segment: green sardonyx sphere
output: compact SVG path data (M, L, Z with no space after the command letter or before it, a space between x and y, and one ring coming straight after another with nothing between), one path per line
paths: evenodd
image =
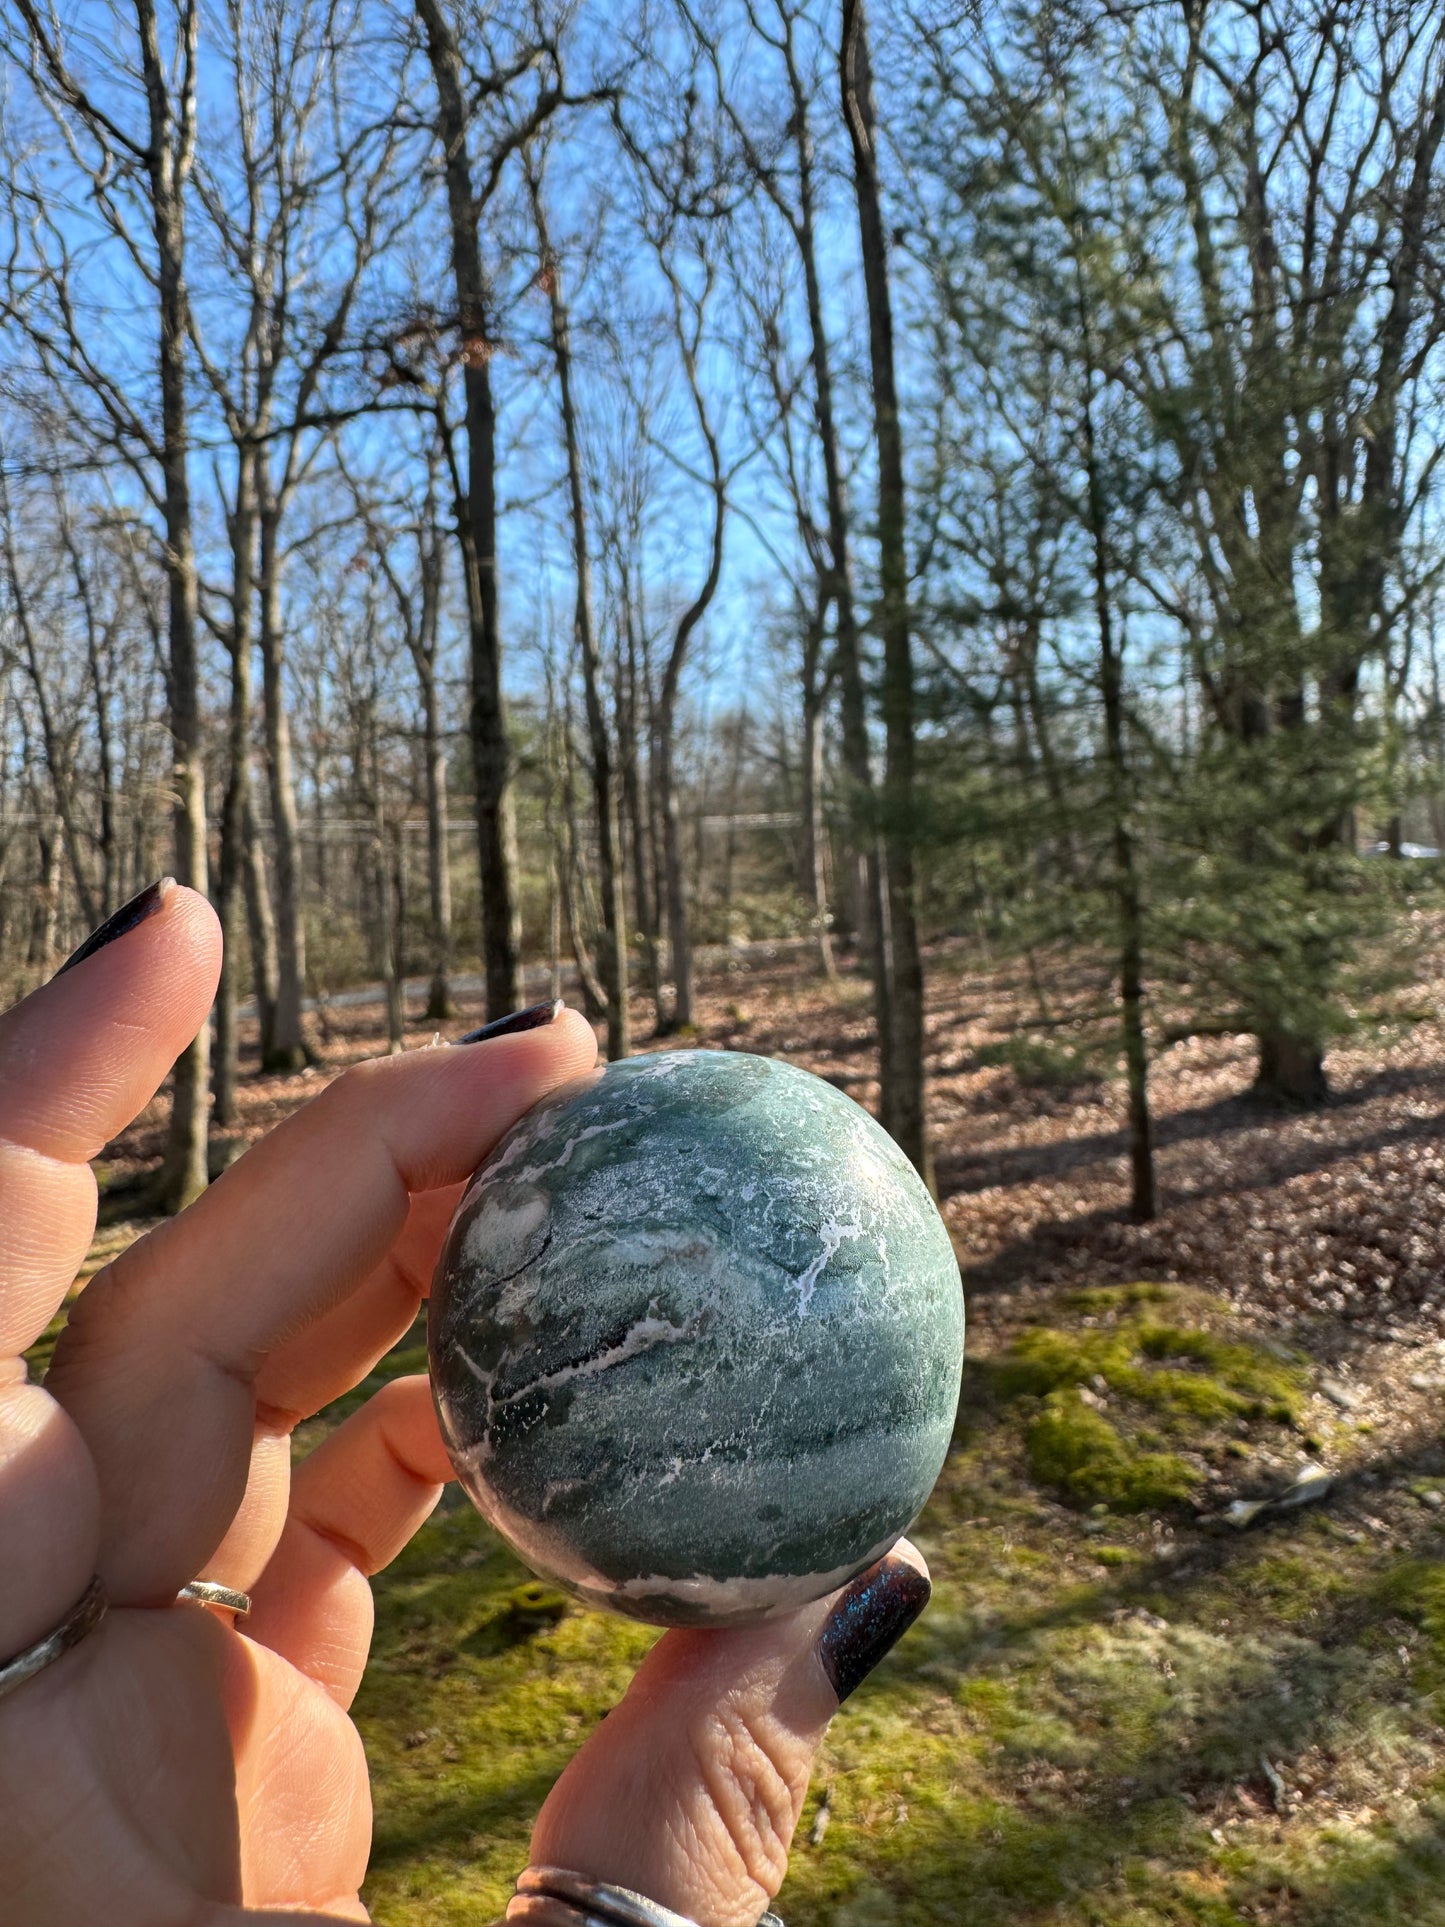
M778 1060L739 1053L684 1051L628 1059L554 1093L525 1117L474 1175L455 1216L439 1262L429 1310L429 1364L444 1437L465 1490L527 1563L592 1603L660 1624L723 1625L790 1610L843 1584L884 1552L921 1510L944 1460L957 1411L963 1350L963 1307L957 1262L943 1221L910 1163L868 1114L827 1082Z

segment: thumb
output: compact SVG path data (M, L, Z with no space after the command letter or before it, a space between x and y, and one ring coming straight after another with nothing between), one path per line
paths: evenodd
M568 1766L541 1811L531 1841L532 1865L564 1868L592 1880L628 1887L708 1927L753 1927L782 1883L815 1753L837 1708L922 1611L931 1593L926 1567L915 1547L902 1540L892 1552L839 1593L784 1618L726 1632L672 1631L650 1652L623 1698ZM513 1927L550 1918L546 1900L516 1897L507 1912Z

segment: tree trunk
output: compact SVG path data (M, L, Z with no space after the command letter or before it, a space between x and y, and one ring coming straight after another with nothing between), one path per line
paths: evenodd
M577 828L576 796L573 774L571 719L568 704L554 723L554 736L559 748L559 788L562 807L563 835L561 854L557 870L562 915L577 974L585 1014L592 1023L606 1016L607 998L587 946L583 917L576 898L583 870Z
M1323 1047L1318 1041L1282 1030L1262 1029L1258 1037L1258 1065L1254 1089L1259 1096L1287 1105L1314 1106L1325 1100L1330 1093L1325 1072Z
M1100 678L1104 712L1115 864L1115 884L1119 921L1121 1018L1126 1067L1131 1179L1131 1215L1138 1222L1149 1222L1156 1216L1156 1191L1148 1085L1148 1060L1144 1016L1142 908L1134 844L1129 815L1129 787L1123 715L1123 671L1121 653L1115 641L1109 591L1104 508L1098 469L1090 392L1085 398L1084 431L1096 615L1100 646ZM1092 384L1092 366L1085 377Z
M427 822L427 867L431 974L425 1015L443 1021L456 1013L450 986L453 950L446 747L442 729L437 684L437 655L442 585L441 538L435 511L435 494L429 469L424 514L418 530L420 610L414 618L408 595L382 550L378 558L391 583L416 672L422 701L424 775Z
M809 329L809 356L825 485L831 574L828 584L835 613L849 853L851 914L873 984L874 1011L880 1050L880 1108L887 1123L892 1086L891 960L888 953L866 711L852 569L849 512L834 408L831 354L824 317L816 235L814 160L806 89L796 61L789 24L785 50L793 108L792 126L798 165L799 196L795 235L801 256Z
M387 996L389 1049L392 1054L399 1054L404 1050L405 1030L405 936L407 899L404 819L398 818L386 826L388 839L382 850L382 898L386 908L387 930Z
M136 0L142 67L149 108L149 141L146 159L156 253L166 572L168 584L169 719L173 750L173 821L175 874L179 882L205 895L208 889L208 854L198 651L198 596L188 470L189 428L186 383L188 300L184 277L184 186L190 163L194 126L194 95L182 94L178 121L169 78L173 63L161 54L155 0ZM160 1183L165 1208L176 1212L199 1195L208 1183L209 1025L204 1025L174 1066L172 1107ZM180 30L187 41L181 71L194 77L198 15L188 4L180 9Z
M569 315L562 291L559 259L551 246L540 180L528 173L545 285L548 290L553 355L557 370L567 470L575 584L574 629L581 657L591 762L602 916L602 937L599 956L607 1026L607 1056L614 1061L627 1056L630 1050L626 938L616 790L612 768L612 745L602 698L602 669L592 616L585 496L579 431L573 390Z
M0 517L3 521L3 541L11 603L36 705L47 772L84 929L92 929L113 906L106 901L98 904L87 875L73 795L73 732L67 730L64 741L53 711L49 678L42 660L16 544L8 491L0 482Z
M651 717L650 689L640 687L639 649L635 614L623 562L623 618L626 644L624 726L620 729L623 797L630 830L636 924L641 940L644 983L660 1022L657 896L653 884L655 870L651 796L652 780L650 772L644 785L640 764L644 707Z
M50 826L42 825L37 829L38 873L26 961L32 966L49 967L55 955L57 943L60 872L57 851L59 838L57 826L52 822Z
M511 756L502 691L497 559L496 412L489 367L492 348L490 292L483 268L479 231L480 208L475 195L468 141L470 118L461 57L438 0L416 0L437 92L438 126L447 188L451 253L463 371L468 455L466 497L457 507L466 585L470 644L470 734L476 800L487 1017L494 1020L520 1006L520 916L516 892Z
M819 947L820 964L830 985L837 977L833 954L825 859L826 835L823 814L823 715L827 689L822 666L824 632L829 595L829 586L823 583L816 607L809 616L803 639L802 664L802 741L800 798L801 837L799 882Z
M220 824L216 905L223 935L223 962L215 1009L215 1056L213 1066L213 1114L217 1123L230 1126L236 1119L239 1045L237 1015L241 958L240 932L245 910L246 824L250 803L250 783L254 566L257 514L254 459L245 454L238 465L236 500L230 518L232 571L230 632L231 678L228 726L228 771Z
M109 694L102 664L102 639L90 579L74 535L62 487L57 482L56 495L62 537L84 617L88 674L95 704L101 873L100 902L106 914L125 900L119 886L120 853L115 808L115 777Z
M666 267L677 307L679 349L700 432L707 452L707 473L712 502L712 526L708 572L699 593L679 619L663 676L656 720L658 800L660 804L669 949L674 996L666 1028L673 1032L693 1026L693 959L689 913L689 890L683 850L675 761L677 710L681 675L691 638L712 603L721 577L727 509L726 482L719 443L708 413L697 366L697 351L701 334L701 316L691 338L682 324L679 288L671 270Z
M662 831L665 903L673 997L665 1028L666 1035L691 1028L693 1021L693 967L687 882L683 859L680 807L676 781L674 744L675 726L675 705L665 700L659 707L657 746L658 784Z
M722 885L720 895L725 940L731 941L734 873L737 851L736 823L743 762L748 739L749 719L746 705L733 720L733 739L724 802L725 828ZM702 824L709 809L706 789L699 805L696 874L702 876L705 839Z
M303 1023L306 966L301 843L284 675L285 646L281 602L280 506L273 493L263 464L260 480L260 647L263 676L263 705L267 771L274 848L276 937L278 970L274 1030L265 1069L294 1072L304 1068L310 1057Z
M253 995L256 1002L261 1062L265 1062L273 1048L278 971L275 925L264 851L252 793L247 795L243 826L244 844L243 884L252 964Z
M646 798L651 897L654 916L651 967L656 1035L665 1035L669 1024L669 1015L663 991L662 947L666 910L665 895L664 812L660 707L655 697L649 647L644 630L643 647L644 678L648 697L648 752Z
M423 680L424 749L426 776L428 883L432 952L432 969L425 1015L431 1019L447 1019L456 1013L449 982L452 964L452 909L449 852L449 815L445 742L441 730L434 661Z
M888 1128L926 1183L932 1186L932 1166L926 1126L923 971L917 928L914 844L917 828L912 670L902 440L896 389L891 294L876 156L875 112L863 0L843 0L840 68L844 117L852 146L869 334L878 469L879 623L884 649L883 706L886 748L884 790L887 940L892 950L890 1057L882 1098Z

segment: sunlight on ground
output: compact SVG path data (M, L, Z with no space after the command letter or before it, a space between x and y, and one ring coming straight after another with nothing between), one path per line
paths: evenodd
M985 1927L1280 1923L1309 1927L1445 1922L1438 1692L1445 1687L1445 1594L1429 1562L1438 1512L1411 1493L1389 1532L1357 1531L1350 1499L1246 1534L1193 1526L1190 1507L1138 1512L1068 1507L1030 1478L1032 1427L1085 1364L1106 1386L1107 1461L1170 1450L1200 1499L1211 1464L1242 1465L1258 1443L1291 1438L1304 1372L1245 1342L1221 1340L1194 1323L1209 1307L1160 1288L1140 1313L1137 1294L1090 1294L1026 1329L1002 1357L969 1368L965 1426L918 1532L937 1585L927 1617L839 1717L820 1759L781 1908L792 1927ZM578 1743L619 1695L651 1634L588 1612L534 1582L455 1497L378 1585L378 1647L356 1710L376 1775L377 1841L367 1898L385 1927L471 1927L502 1909L540 1799Z

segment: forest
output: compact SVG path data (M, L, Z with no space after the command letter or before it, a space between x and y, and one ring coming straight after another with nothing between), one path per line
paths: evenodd
M879 19L807 5L267 5L44 9L16 0L5 34L3 325L4 761L0 773L0 957L18 987L160 868L213 893L231 958L213 1030L178 1068L167 1181L175 1201L203 1183L206 1116L234 1117L240 1009L255 1008L265 1067L298 1070L317 1049L306 1006L360 979L391 984L395 1042L409 975L443 1017L454 973L480 964L490 1014L521 1003L523 958L565 968L617 1056L628 1050L630 989L662 1032L687 1033L699 944L805 937L828 974L841 947L864 962L880 1038L884 1119L921 1169L929 1157L921 1009L928 946L953 936L1017 951L1100 944L1115 954L1139 1215L1150 1215L1147 998L1168 1000L1172 1023L1252 1033L1260 1088L1308 1104L1325 1093L1324 1051L1348 1019L1351 967L1400 905L1399 859L1445 842L1438 623L1443 53L1433 8L1394 4L906 9Z
M1430 0L2 0L0 36L0 984L9 1000L44 980L99 919L163 872L210 894L226 935L215 1013L140 1126L107 1153L96 1261L201 1190L253 1138L356 1056L414 1048L552 995L583 1007L612 1059L665 1041L776 1052L821 1071L872 1108L941 1200L969 1292L968 1421L922 1531L939 1594L932 1627L812 1795L790 1922L1343 1927L1445 1921L1445 1606L1431 1533L1445 1504L1442 1097L1445 1074L1445 15ZM609 1702L642 1635L576 1614L446 1511L378 1588L380 1669L361 1705L382 1816L371 1900L382 1920L475 1920L525 1836L513 1787ZM465 1722L486 1717L531 1736L492 1770L475 1766ZM415 1689L461 1651L476 1698ZM1294 1511L1302 1459L1333 1495ZM1230 1506L1285 1507L1236 1535ZM416 1369L415 1339L377 1369Z

